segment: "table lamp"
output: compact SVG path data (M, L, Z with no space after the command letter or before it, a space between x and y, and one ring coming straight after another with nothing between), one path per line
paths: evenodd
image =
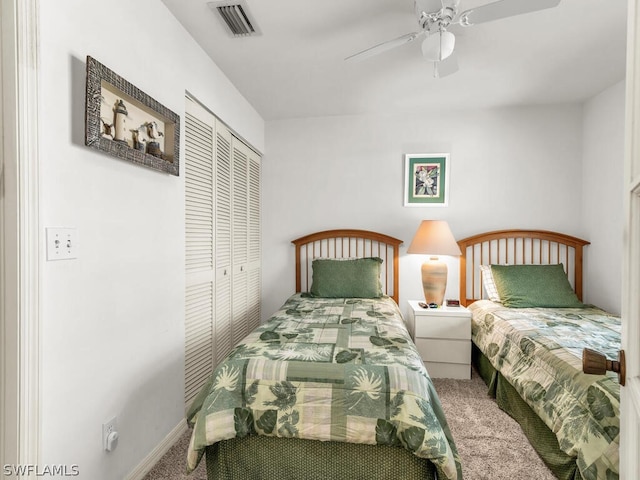
M434 303L439 306L443 304L447 281L448 271L446 264L438 259L437 255L461 256L461 251L446 221L438 220L423 220L420 225L407 251L411 254L423 254L430 255L430 259L422 264L421 270L424 295L426 303Z

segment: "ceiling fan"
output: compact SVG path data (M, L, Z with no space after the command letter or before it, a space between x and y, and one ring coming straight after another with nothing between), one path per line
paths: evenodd
M423 58L434 63L434 77L442 77L455 72L458 68L456 59L454 55L455 35L447 29L453 25L468 27L478 24L509 17L555 7L559 4L561 0L500 0L474 8L459 12L459 7L460 0L414 0L416 14L420 30L409 33L366 49L346 58L347 61L364 59L411 42L423 36L422 48Z

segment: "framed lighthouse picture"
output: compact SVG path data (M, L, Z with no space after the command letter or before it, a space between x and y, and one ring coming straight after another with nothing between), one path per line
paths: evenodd
M90 56L87 56L86 112L85 117L85 144L114 156L177 176L179 175L180 116L163 105Z

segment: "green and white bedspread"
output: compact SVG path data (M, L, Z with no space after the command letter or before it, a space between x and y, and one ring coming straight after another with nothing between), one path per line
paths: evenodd
M507 308L497 303L482 299L469 306L473 313L472 330L473 341L537 414L556 435L561 449L569 455L577 458L576 463L585 480L599 479L606 480L618 478L619 466L619 407L620 393L617 375L610 372L605 376L582 374L582 351L584 347L594 349L613 359L617 358L621 343L621 319L594 307L580 308Z
M194 470L207 446L226 439L256 434L273 436L399 446L433 462L440 478L462 479L459 457L436 392L404 324L400 311L392 299L343 299L311 298L303 294L294 294L269 320L247 336L215 370L188 413L188 419L194 426L188 453L188 470Z

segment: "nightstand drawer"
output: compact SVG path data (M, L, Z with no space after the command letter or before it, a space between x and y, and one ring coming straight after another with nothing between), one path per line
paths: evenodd
M431 378L442 378L465 379L471 379L471 366L468 364L436 363L430 362L425 362L425 368L427 369L428 373Z
M431 337L447 339L460 339L471 340L471 320L469 316L460 317L416 316L415 321L415 338L424 337Z
M415 343L421 357L424 362L441 362L446 363L471 364L471 344L469 340L448 340L434 339L416 338Z

